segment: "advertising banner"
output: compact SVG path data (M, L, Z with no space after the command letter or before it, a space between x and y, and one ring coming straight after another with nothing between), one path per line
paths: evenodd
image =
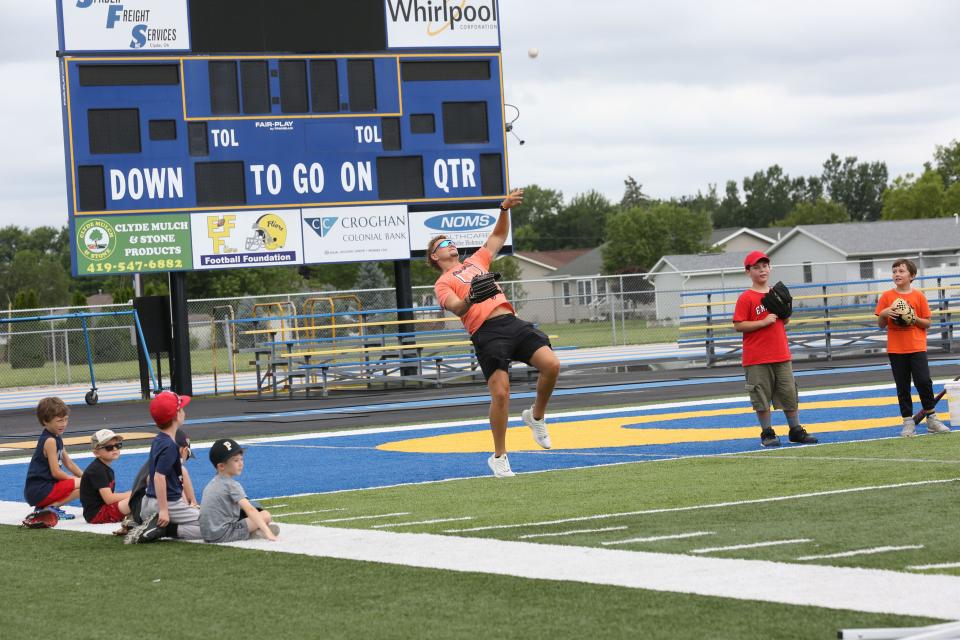
M64 52L153 50L168 51L188 51L190 47L188 23L187 0L126 0L122 2L105 0L60 0Z
M304 255L306 263L329 263L409 259L408 220L407 207L403 205L387 205L383 206L354 207L308 208L302 210Z
M191 270L193 266L190 245L190 224L188 214L169 214L161 216L115 216L85 219L77 222L75 229L75 244L78 273L82 275L95 275L125 273L142 273L187 270Z
M440 212L410 212L410 245L413 255L424 255L429 240L442 233L454 241L459 248L476 249L483 245L496 224L499 214L499 209L488 210L459 210ZM512 228L505 243L512 246Z
M194 269L198 270L241 267L294 265L303 264L300 210L264 210L223 213L196 213L191 215L193 259Z
M500 47L498 0L385 0L388 43L389 48L417 48Z

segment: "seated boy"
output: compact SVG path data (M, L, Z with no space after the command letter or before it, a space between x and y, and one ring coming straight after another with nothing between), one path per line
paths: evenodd
M114 523L121 522L130 511L129 504L130 492L115 492L115 475L111 465L120 455L120 451L123 445L123 437L108 429L100 429L91 438L95 458L87 467L81 479L79 494L85 520L92 524Z
M146 492L150 467L150 461L148 457L137 473L131 488L130 507L130 518L131 526L142 524L143 520L140 515L141 504ZM187 468L185 464L191 458L195 457L192 452L190 438L181 427L176 433L175 439L178 449L182 465L184 485L184 496L190 506L198 506Z
M40 400L36 411L37 419L44 426L29 464L24 489L25 500L37 509L48 508L57 513L60 519L74 519L75 515L64 512L60 506L78 498L80 484L83 473L70 457L64 447L62 436L68 424L70 409L59 397L47 397ZM65 472L62 466L70 471L72 476Z
M259 510L248 500L242 487L235 477L242 473L244 465L243 449L233 439L220 439L213 444L209 454L210 460L217 470L217 474L204 488L201 504L200 524L205 542L223 543L249 539L252 535L275 541L280 527L272 522L270 512Z

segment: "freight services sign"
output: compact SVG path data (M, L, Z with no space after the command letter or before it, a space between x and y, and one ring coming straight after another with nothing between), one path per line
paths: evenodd
M63 52L157 50L164 51L186 51L190 49L187 0L59 0L59 11L62 17Z
M116 216L86 219L77 224L75 237L77 266L77 272L82 275L96 275L126 273L139 273L190 270L193 265L190 247L190 229L189 216L185 214L158 216Z
M385 0L388 43L389 48L425 48L448 47L452 48L471 47L478 48L499 47L499 17L497 0Z

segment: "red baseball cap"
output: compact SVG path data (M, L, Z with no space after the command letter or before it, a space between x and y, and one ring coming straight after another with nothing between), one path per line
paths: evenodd
M770 258L764 253L760 251L751 251L746 257L744 261L744 266L748 268L763 260L770 262Z
M191 397L186 395L179 395L171 391L162 391L153 398L150 404L150 414L158 426L162 426L170 422L175 419L179 410L186 407L191 402Z

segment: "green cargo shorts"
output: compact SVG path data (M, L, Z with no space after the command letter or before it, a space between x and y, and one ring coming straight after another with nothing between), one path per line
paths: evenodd
M745 387L749 394L754 411L770 411L772 401L775 408L786 411L796 411L798 407L798 392L791 361L784 362L752 365L745 367L746 383Z

